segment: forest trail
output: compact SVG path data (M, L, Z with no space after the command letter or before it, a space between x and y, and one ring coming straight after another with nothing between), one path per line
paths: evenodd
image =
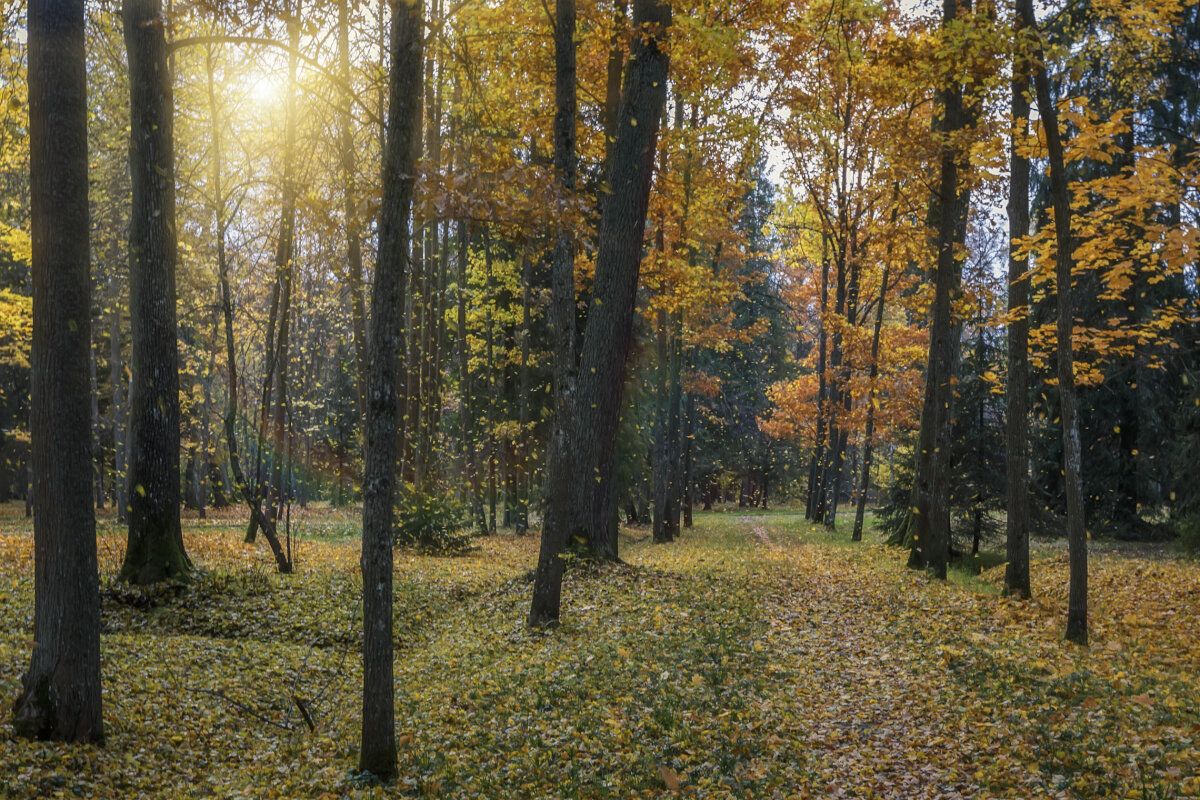
M523 625L538 537L495 536L466 557L434 558L399 550L396 556L397 689L401 779L391 788L360 784L354 774L361 676L357 651L358 544L349 512L332 524L318 513L301 521L301 574L283 577L263 571L270 554L240 544L240 523L187 526L188 549L206 571L186 594L157 596L149 607L135 608L108 595L102 639L108 745L101 751L16 740L0 705L0 797L35 798L60 792L122 797L714 798L1200 798L1200 657L1193 626L1200 603L1200 564L1098 553L1093 567L1095 640L1088 651L1062 643L1066 562L1052 547L1035 555L1035 602L1014 604L997 597L994 574L939 584L903 568L903 554L877 544L854 545L790 512L704 514L671 545L635 540L622 548L627 565L599 568L579 563L567 573L562 627L533 633ZM33 549L24 521L0 522L0 694L14 694L26 656L33 590L26 576ZM121 548L118 531L102 529L102 571L115 571ZM316 733L299 722L293 693L312 708Z
M771 660L768 669L790 677L790 687L779 692L777 714L784 724L766 741L779 745L789 741L812 783L804 789L812 797L954 798L975 796L971 778L972 759L962 746L963 720L931 703L930 691L938 682L918 641L898 634L913 611L905 599L905 583L884 563L852 556L845 550L797 542L785 532L776 535L786 543L778 543L763 520L748 519L751 535L769 549L754 556L765 560L778 585L769 595L764 612L769 627L762 643ZM765 772L764 764L755 764L750 771Z

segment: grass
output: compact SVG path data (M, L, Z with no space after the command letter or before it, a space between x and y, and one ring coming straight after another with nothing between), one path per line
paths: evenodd
M355 774L359 713L360 584L354 511L313 508L295 515L299 574L276 576L266 549L241 543L242 521L233 516L186 523L185 540L201 571L186 594L165 593L139 608L109 579L104 580L103 663L108 745L102 749L29 742L12 737L7 702L0 706L0 796L190 797L661 797L675 782L687 797L1030 798L1200 798L1200 654L1194 622L1200 601L1200 564L1115 551L1098 554L1093 563L1092 649L1064 645L1066 562L1060 549L1038 545L1034 555L1035 602L1013 602L996 596L1002 566L940 584L903 568L904 554L875 543L848 544L848 531L809 526L794 512L729 511L705 514L675 544L653 545L639 529L622 538L624 566L572 568L564 589L564 622L556 632L529 632L523 625L538 537L495 536L467 557L441 559L398 551L395 563L400 778L389 786L372 785ZM32 611L30 528L14 507L0 508L0 697L13 698L27 660ZM121 530L105 523L100 538L102 572L114 574L123 546ZM292 695L313 710L315 734L302 723Z

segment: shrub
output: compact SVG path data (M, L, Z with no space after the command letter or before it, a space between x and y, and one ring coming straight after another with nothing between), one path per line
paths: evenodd
M396 545L415 548L423 552L439 555L456 555L465 553L474 548L468 531L469 515L466 506L455 499L431 492L404 489L397 503L393 537Z
M1181 516L1177 522L1178 539L1181 549L1187 554L1194 557L1200 557L1200 514L1194 513Z

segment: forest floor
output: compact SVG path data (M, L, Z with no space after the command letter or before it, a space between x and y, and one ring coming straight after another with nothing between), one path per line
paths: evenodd
M499 535L463 558L396 555L397 688L401 778L389 787L372 786L355 774L360 701L358 533L352 514L325 510L297 517L298 575L275 576L265 549L244 545L235 519L187 522L184 539L201 573L188 591L137 592L112 583L124 542L111 521L101 525L104 710L108 743L103 749L14 739L8 717L32 643L32 539L28 523L11 506L0 508L0 797L351 797L541 798L644 797L829 798L1198 798L1200 787L1200 563L1103 545L1092 562L1092 647L1064 644L1066 553L1054 543L1034 546L1034 602L1014 602L999 597L1000 569L939 584L903 568L903 553L810 527L794 513L710 513L673 545L652 545L643 530L623 538L624 566L572 568L565 588L563 626L554 632L530 632L524 626L538 539ZM294 697L311 713L311 732Z

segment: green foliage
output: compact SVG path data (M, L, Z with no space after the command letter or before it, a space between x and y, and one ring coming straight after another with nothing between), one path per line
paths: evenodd
M0 288L6 289L16 287L24 287L27 283L31 261L31 243L28 235L25 231L7 224L0 218Z
M1200 463L1200 364L1195 364L1181 374L1171 457L1171 470L1172 482L1170 496L1172 515L1181 548L1191 555L1200 556L1200 486L1195 478L1196 465Z
M453 497L433 491L422 491L406 486L397 502L394 529L394 541L398 546L412 547L422 552L437 555L459 555L474 549L469 531L470 515L466 506Z
M1177 527L1180 548L1187 554L1194 557L1200 556L1200 514L1190 514L1178 520Z
M753 256L745 259L735 270L742 287L729 306L730 331L696 352L695 372L716 391L698 391L695 439L695 478L698 486L711 485L725 472L739 479L749 472L770 482L770 491L795 479L799 462L792 447L764 432L759 421L767 416L770 408L769 387L795 374L788 336L787 304L780 291L782 279L777 261L764 255L774 246L766 224L776 203L774 186L767 177L765 160L756 165L737 227Z
M882 504L876 511L876 517L880 531L884 534L889 544L900 545L904 543L905 529L911 516L912 498L912 489L915 471L916 433L903 435L893 463L894 472L892 480L886 494L881 498Z

